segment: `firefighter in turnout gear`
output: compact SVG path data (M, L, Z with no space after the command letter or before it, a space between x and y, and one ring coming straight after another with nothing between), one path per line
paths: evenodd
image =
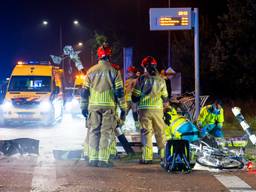
M132 101L138 104L139 118L141 129L142 154L142 158L139 163L148 164L152 163L153 157L153 151L152 138L153 134L155 135L161 158L164 158L164 149L166 140L165 140L163 114L163 106L168 103L168 95L165 82L163 78L161 78L156 68L157 62L152 56L148 56L142 60L141 66L144 67L145 73L138 80L134 89L132 93Z
M109 159L111 151L111 144L113 140L114 131L117 125L116 118L116 105L118 104L121 110L120 120L125 120L127 106L125 101L124 94L123 84L120 72L115 69L111 64L109 60L111 53L111 49L106 45L102 45L104 46L99 47L97 51L99 61L96 65L92 66L88 71L86 76L82 100L81 105L83 115L88 119L90 125L89 132L89 150L88 148L89 164L90 166L105 167L109 167L113 166Z
M222 138L224 136L223 133L222 129L224 120L224 112L222 107L221 106L221 101L217 99L213 102L213 104L212 105L208 105L202 108L198 117L197 122L198 127L201 128L201 137L204 137L210 134L216 137Z
M136 76L137 70L134 66L130 66L127 71L128 71L128 78L126 79L125 86L125 97L128 107L127 111L128 113L131 108L132 110L133 117L135 124L136 130L139 131L140 131L140 124L138 119L138 115L137 106L135 103L132 103L132 99L131 98L132 92L135 86L138 79L138 78L137 74Z

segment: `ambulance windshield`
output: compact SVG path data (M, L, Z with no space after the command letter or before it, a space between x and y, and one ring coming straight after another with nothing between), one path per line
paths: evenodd
M51 90L51 77L49 76L12 76L9 86L8 91L12 91L27 92L50 92Z

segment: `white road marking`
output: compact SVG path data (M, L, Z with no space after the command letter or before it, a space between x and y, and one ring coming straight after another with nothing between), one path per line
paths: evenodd
M193 170L206 171L217 173L223 172L223 170L211 168L205 166L199 165L201 164L196 163L193 169Z
M243 180L236 176L217 175L215 175L215 176L219 182L220 182L231 192L256 192L252 187L243 181Z

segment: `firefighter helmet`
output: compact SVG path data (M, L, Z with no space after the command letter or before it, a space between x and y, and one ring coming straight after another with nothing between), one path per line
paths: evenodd
M136 67L132 66L128 67L127 71L131 73L135 73L133 74L137 73L137 71Z
M155 58L151 56L148 56L146 57L142 60L141 65L143 67L145 67L150 64L151 65L157 65L157 62Z
M112 52L111 48L108 46L103 46L99 47L97 51L98 59L103 59L103 58L111 56Z
M120 66L118 64L114 64L112 63L111 65L114 69L119 70L120 70Z

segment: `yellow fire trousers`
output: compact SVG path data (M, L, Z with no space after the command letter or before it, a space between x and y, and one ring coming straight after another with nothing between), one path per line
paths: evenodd
M153 151L152 136L155 135L156 140L160 153L161 158L164 158L164 150L166 141L165 137L164 128L163 114L163 110L156 110L142 109L144 110L139 110L139 119L141 127L142 127L141 132L141 141L143 146L142 149L142 159L145 160L152 160L153 158Z
M113 142L114 130L116 128L117 122L116 124L115 110L113 109L97 109L93 110L89 110L89 120L90 124L89 135L89 148L88 146L89 161L96 160L108 162L112 150L111 147L111 143L113 146Z

